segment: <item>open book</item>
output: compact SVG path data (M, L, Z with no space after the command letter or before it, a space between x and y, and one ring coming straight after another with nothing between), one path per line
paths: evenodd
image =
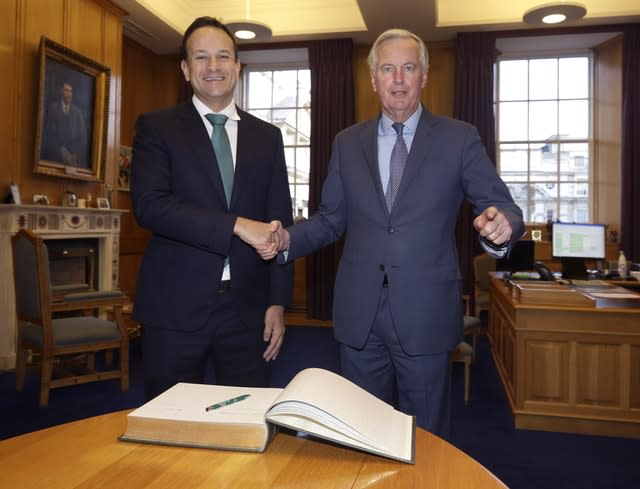
M126 441L263 452L275 434L277 425L302 432L353 448L408 463L415 463L415 418L400 412L339 375L323 369L311 368L299 372L284 389L272 388L255 388L179 383L127 415L127 429L120 439ZM212 406L237 398L243 398L217 408Z

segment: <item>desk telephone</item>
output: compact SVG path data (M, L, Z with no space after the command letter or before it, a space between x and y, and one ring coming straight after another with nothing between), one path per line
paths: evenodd
M545 281L555 281L555 278L552 272L540 261L534 262L534 267L540 276L540 280Z

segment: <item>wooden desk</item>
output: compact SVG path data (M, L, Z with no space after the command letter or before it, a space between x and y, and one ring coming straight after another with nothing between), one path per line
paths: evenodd
M611 281L606 281L614 285L637 291L640 290L640 281L636 280L609 280Z
M523 305L514 298L498 272L493 272L490 281L489 337L492 344L492 353L518 428L541 430L640 438L640 308L614 308L572 307L561 305Z
M141 488L213 488L217 489L286 488L307 489L384 488L498 489L507 487L480 464L445 441L422 430L417 429L416 466L388 460L326 443L279 433L265 452L261 454L139 444L118 441L117 437L124 432L126 411L120 411L27 434L0 442L0 473L3 487L74 488L102 487L136 489Z

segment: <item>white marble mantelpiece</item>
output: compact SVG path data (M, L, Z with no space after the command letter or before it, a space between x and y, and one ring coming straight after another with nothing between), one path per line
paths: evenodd
M57 239L96 238L99 244L99 275L98 290L118 290L119 252L119 241L121 217L125 210L32 205L0 204L0 272L4 278L0 287L0 370L12 369L15 365L16 337L16 320L12 254L11 249L11 236L21 229L26 228L31 230L47 240Z

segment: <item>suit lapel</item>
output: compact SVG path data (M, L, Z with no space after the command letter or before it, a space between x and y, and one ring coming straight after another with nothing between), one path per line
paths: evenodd
M378 159L377 141L378 135L378 128L380 117L379 115L377 118L369 121L364 125L361 135L361 141L365 156L366 163L370 173L371 178L379 198L380 203L384 210L388 212L380 175Z
M427 156L431 148L430 136L434 119L424 107L423 109L416 130L408 157L407 162L397 195L396 201L401 200L403 195L407 194L407 189L413 182L417 181L417 177L423 166L427 160Z
M243 186L251 179L251 169L249 151L254 145L259 143L255 139L251 142L245 141L245 138L251 137L253 138L257 137L259 133L251 130L251 123L247 113L238 108L237 109L239 117L237 129L237 140L236 157L234 177L234 183L230 208L233 208L234 204L242 193Z

